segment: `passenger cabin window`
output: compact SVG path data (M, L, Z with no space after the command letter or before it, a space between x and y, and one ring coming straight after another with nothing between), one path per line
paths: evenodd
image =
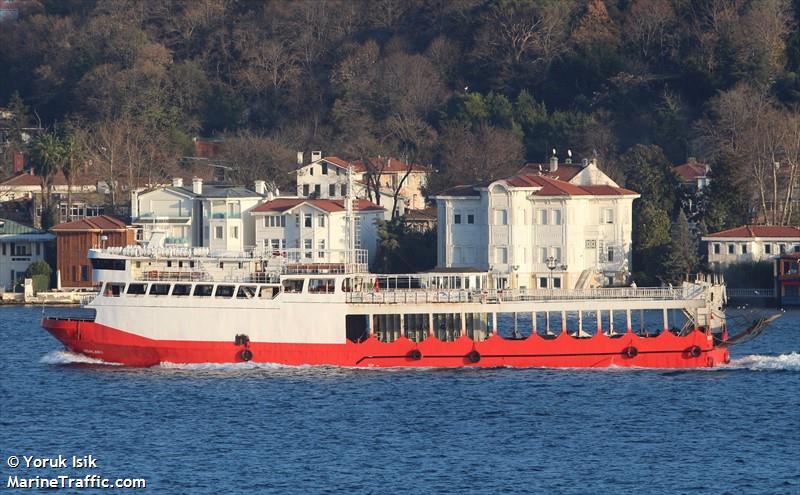
M309 293L334 293L335 289L334 279L328 278L324 279L309 279Z
M114 259L92 258L91 261L92 268L98 270L125 270L125 260L119 259Z
M109 283L105 285L104 296L109 297L119 297L124 289L124 284L120 283Z
M259 297L262 299L274 299L278 295L280 291L279 287L272 286L260 287Z
M191 293L191 285L187 284L177 284L173 287L172 294L174 296L189 296Z
M204 297L211 297L213 290L213 286L205 284L200 284L195 286L194 292L193 296Z
M146 294L146 284L134 283L128 285L127 294L134 295L142 295Z
M224 298L229 298L233 297L235 287L230 285L220 285L216 287L215 297Z
M170 284L151 284L149 293L150 295L163 296L168 295L170 291Z
M255 297L257 291L257 287L253 286L240 286L237 291L236 297L239 299L251 299Z
M282 281L282 285L284 289L284 292L289 293L301 293L303 289L304 279L287 279Z

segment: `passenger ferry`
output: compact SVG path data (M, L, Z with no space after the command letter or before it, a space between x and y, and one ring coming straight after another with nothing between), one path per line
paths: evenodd
M108 362L147 367L164 363L232 363L249 361L293 365L331 365L353 367L629 367L687 368L715 366L729 361L724 285L708 275L675 287L643 288L632 287L581 289L496 289L490 273L431 273L400 275L369 274L364 250L319 253L327 262L315 263L317 250L212 252L207 248L132 247L93 249L89 253L95 279L101 281L100 293L74 314L43 314L43 326L70 350ZM761 331L764 320L745 332Z

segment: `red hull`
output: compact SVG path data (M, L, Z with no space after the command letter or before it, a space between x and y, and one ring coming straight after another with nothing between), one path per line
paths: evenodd
M552 340L535 334L523 340L508 340L496 335L477 343L464 336L453 342L443 342L431 336L418 344L403 337L391 343L383 343L373 338L357 344L349 341L343 344L295 344L251 342L248 347L255 362L274 363L289 365L331 365L353 367L394 367L403 366L426 367L610 367L693 368L713 366L730 361L726 348L716 348L706 334L697 330L681 337L665 332L656 337L641 337L630 332L611 338L602 334L579 339L563 333ZM92 322L72 320L44 319L42 326L72 351L109 362L133 366L153 366L163 362L178 363L241 363L244 346L230 342L152 340Z

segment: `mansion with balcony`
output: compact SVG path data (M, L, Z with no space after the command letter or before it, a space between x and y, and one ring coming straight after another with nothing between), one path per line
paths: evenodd
M438 221L437 264L440 269L476 269L490 271L493 286L500 288L579 288L625 284L630 272L632 217L632 203L640 194L620 187L597 167L595 162L586 161L581 165L565 164L561 166L555 157L546 167L526 165L517 175L482 185L457 186L436 195Z
M190 247L208 247L215 250L230 251L240 251L255 245L254 222L250 212L268 196L265 181L255 181L254 189L237 186L225 186L204 184L202 179L194 178L191 187L184 186L182 178L174 178L171 186L158 188L142 192L132 192L131 209L132 224L138 229L137 240L149 241L154 233L160 233L166 245Z
M766 261L771 260L780 255L791 253L800 253L800 227L788 226L747 225L710 234L701 238L707 243L708 263L713 268L718 268L723 266L737 263Z
M302 164L302 152L298 154L298 169L296 170L297 196L306 198L327 199L344 199L347 195L348 173L352 168L353 195L364 200L369 196L367 182L369 173L374 175L378 184L381 206L385 207L389 216L395 192L398 192L398 211L401 215L406 208L425 209L425 199L422 191L427 183L428 170L422 166L406 163L398 159L386 157L375 157L368 159L366 164L360 160L350 162L335 156L323 157L321 152L312 152L311 163Z
M52 234L35 228L20 224L11 220L0 218L0 292L5 290L12 291L21 286L28 266L35 261L45 261L45 251L55 238Z
M348 249L349 228L346 215L346 200L338 199L276 198L259 205L250 212L255 221L255 245L272 252L301 249L302 257L309 263L335 263L341 260L328 258ZM377 250L378 240L375 222L384 218L385 208L363 199L353 200L353 247L367 251L369 264L373 263Z

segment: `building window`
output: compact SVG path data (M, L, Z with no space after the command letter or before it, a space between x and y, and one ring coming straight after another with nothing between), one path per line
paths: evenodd
M547 225L548 223L548 211L544 209L542 209L538 211L539 223L541 225Z
M216 226L215 229L215 238L218 239L222 239L223 237L223 227L221 226Z
M747 244L742 244L741 247L741 254L747 254L748 252L748 248Z
M786 251L786 245L784 244L780 244L779 246L779 250L781 254L784 254Z
M318 221L318 226L321 227L325 227L326 222L325 218L326 218L324 215L320 214L317 215Z
M558 289L560 289L562 285L561 284L561 279L560 277L556 277L554 278L553 279L553 288Z
M735 252L735 246L732 244L728 244L727 249L728 254L734 254Z
M545 290L548 286L548 278L546 277L539 277L539 288L545 288Z
M539 248L539 262L541 263L545 263L548 257L548 249L544 247L540 247L542 248Z
M764 247L764 253L767 254L771 254L772 252L772 248L771 244L765 244Z
M323 175L327 175L328 173L328 164L323 162L322 164L321 162L321 171Z
M330 184L329 187L329 197L335 197L336 195L336 184Z
M461 224L461 214L455 214L454 217L454 223L457 224Z
M467 223L469 224L473 224L475 223L475 219L474 214L468 214L467 217Z
M507 210L498 209L494 211L494 221L495 225L507 225L508 217Z
M317 184L314 187L314 196L318 198L321 196L321 185Z
M561 216L561 210L553 210L553 214L552 216L554 225L561 225L562 221Z
M585 248L590 249L595 249L596 247L596 240L586 240L585 243Z
M285 227L285 216L281 215L270 215L265 218L265 227Z
M311 226L312 228L312 214L308 213L304 215L304 227L310 228Z
M342 184L341 187L341 196L346 197L348 194L348 189L347 184Z
M238 226L231 226L230 230L230 234L233 239L238 239L239 237L239 233Z
M553 258L558 262L562 261L561 260L561 248L559 247L553 247L551 250Z
M325 256L325 241L326 240L322 239L318 241L318 251L319 249L318 256L320 258L324 258Z
M508 252L506 247L495 247L495 263L502 264L507 264L508 260Z
M614 222L614 213L613 209L609 208L607 208L603 210L603 223L608 224L613 224Z
M713 243L713 250L714 254L720 254L721 252L721 246L719 243L715 243L714 245Z
M612 247L608 247L607 252L607 258L608 262L613 262L614 260L614 248Z
M312 240L310 239L305 239L304 242L305 256L307 258L312 258L312 251L311 253L312 247Z
M308 197L310 193L310 189L308 184L304 184L302 188L302 194L304 197Z

